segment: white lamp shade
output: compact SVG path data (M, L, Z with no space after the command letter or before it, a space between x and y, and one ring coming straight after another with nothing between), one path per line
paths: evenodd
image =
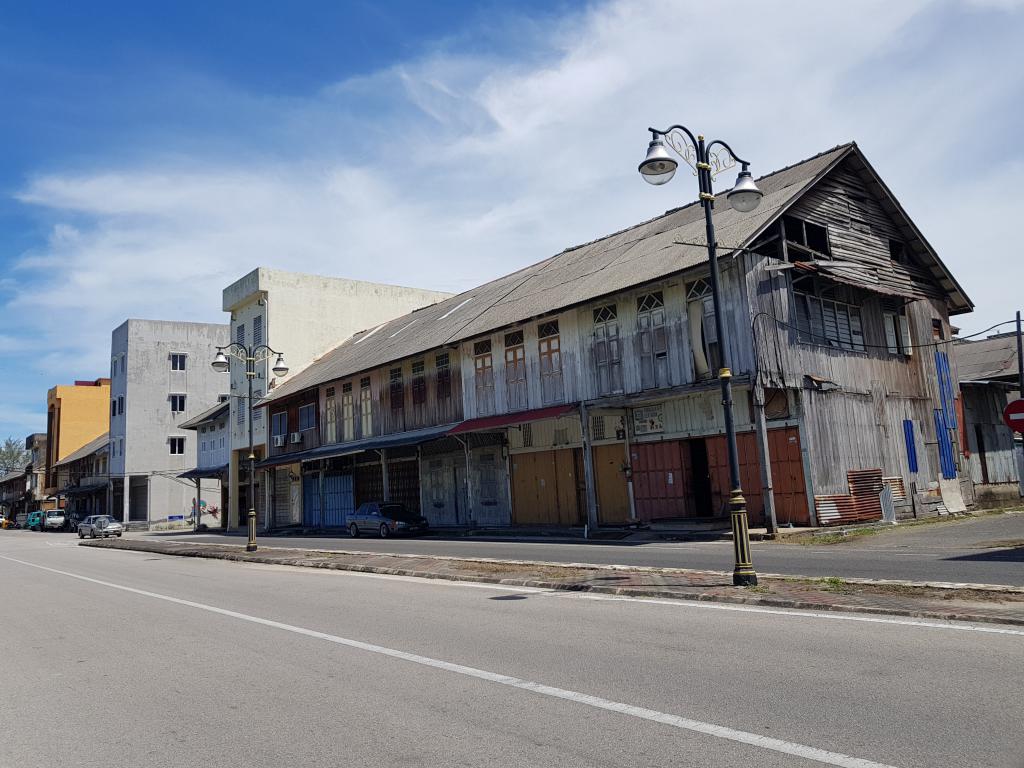
M279 355L272 369L273 374L278 377L282 377L286 376L289 370L283 359L283 355Z
M757 208L763 196L763 192L758 188L749 171L744 169L739 173L735 186L726 195L729 204L736 210L743 213L751 212Z
M638 169L645 181L654 185L666 184L673 176L678 166L678 162L670 156L663 143L660 139L653 139L650 143L645 160L639 164Z
M219 372L226 372L229 368L229 362L222 350L218 352L211 364L214 371Z

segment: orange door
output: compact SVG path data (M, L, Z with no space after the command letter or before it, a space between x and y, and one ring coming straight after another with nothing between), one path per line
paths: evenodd
M627 485L623 468L625 461L624 445L620 444L593 446L593 465L600 523L623 523L629 521L629 505Z

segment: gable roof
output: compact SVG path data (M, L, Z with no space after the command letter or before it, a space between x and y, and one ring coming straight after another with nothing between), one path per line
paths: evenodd
M259 405L263 405L326 382L355 375L395 361L461 342L467 339L679 273L708 261L703 210L697 201L647 221L593 241L564 250L557 255L440 302L412 312L351 337L272 390ZM741 213L723 202L715 211L715 228L722 257L736 251L753 241L806 191L847 156L863 157L854 143L847 143L757 179L765 197L753 212Z
M960 341L955 346L958 373L960 381L1016 380L1018 375L1016 340L1015 333L995 335L978 341Z
M75 461L86 457L106 447L109 442L109 433L105 433L101 435L54 464L55 467L69 464Z

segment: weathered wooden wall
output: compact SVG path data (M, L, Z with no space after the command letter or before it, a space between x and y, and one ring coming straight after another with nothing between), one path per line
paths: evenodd
M966 438L970 453L969 460L971 479L978 484L1014 483L1018 481L1016 451L1013 434L1002 421L1002 413L1007 401L1007 389L1001 386L967 385L961 387L966 425ZM979 431L984 448L984 472L982 464L981 446L978 441Z

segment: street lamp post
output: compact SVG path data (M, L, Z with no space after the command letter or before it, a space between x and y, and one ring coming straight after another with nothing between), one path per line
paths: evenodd
M731 488L729 503L735 558L733 585L750 586L758 584L751 560L747 515L741 484L733 408L729 349L721 309L719 265L717 261L715 233L712 215L715 198L712 187L713 179L720 173L740 163L741 169L735 185L726 195L731 206L739 212L751 212L758 206L763 195L754 182L748 169L749 163L738 157L724 141L714 140L706 144L702 134L696 137L683 125L675 125L664 131L649 129L652 135L647 155L638 169L645 181L657 185L667 183L675 173L679 163L666 151L665 142L693 169L698 180L700 202L704 210L715 325L720 350L721 366L718 372L723 405L727 442Z
M211 365L216 372L227 372L231 366L228 357L233 357L245 363L245 372L248 384L248 423L249 463L248 496L249 506L247 519L248 529L248 537L246 551L253 552L257 550L255 536L256 526L255 503L255 457L253 439L253 382L256 376L256 364L277 355L277 359L272 369L275 376L282 377L289 373L282 354L273 350L267 345L248 346L238 343L232 343L226 346L217 347L217 353Z

